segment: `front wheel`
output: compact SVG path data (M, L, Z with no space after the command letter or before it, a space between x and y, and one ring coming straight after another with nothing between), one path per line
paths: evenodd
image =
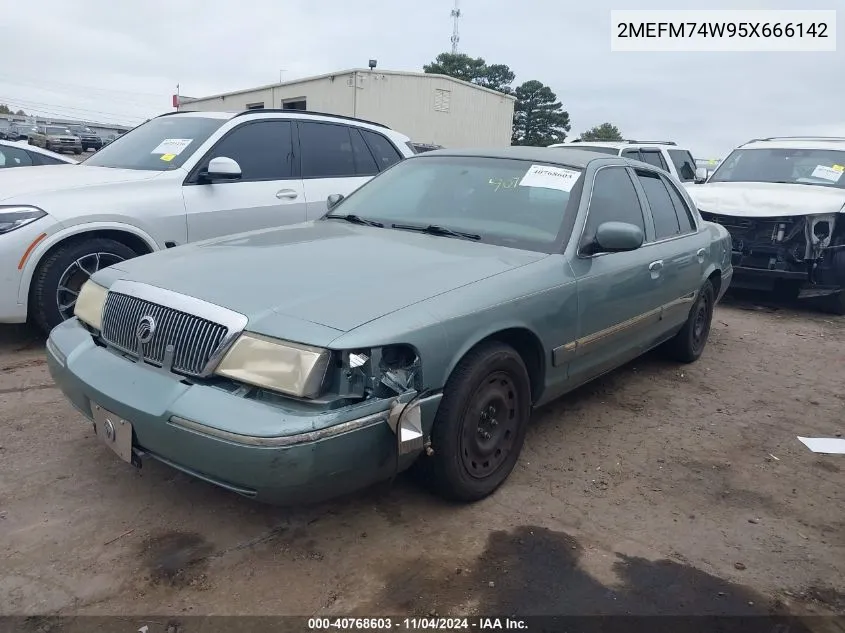
M712 283L707 279L701 288L685 324L675 337L669 340L666 345L666 349L670 356L678 361L687 363L696 361L701 355L706 345L711 327L715 298L715 293Z
M60 246L41 262L34 276L31 294L31 309L35 322L46 333L60 323L73 316L76 299L82 286L96 271L137 255L134 251L122 243L110 239L94 238L83 241L73 242Z
M498 342L490 342L475 348L462 359L448 380L432 431L434 454L430 457L422 457L425 474L437 492L446 498L466 502L479 500L493 493L507 478L514 468L524 441L531 409L531 391L528 373L520 355L511 347Z

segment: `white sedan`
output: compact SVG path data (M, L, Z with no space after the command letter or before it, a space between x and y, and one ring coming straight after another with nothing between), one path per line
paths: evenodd
M49 165L68 164L75 164L79 161L60 154L34 146L29 145L25 142L15 141L0 141L0 169L5 168Z

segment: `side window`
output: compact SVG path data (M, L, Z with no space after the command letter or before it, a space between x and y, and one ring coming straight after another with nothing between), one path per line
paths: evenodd
M6 146L0 146L0 168L6 168L26 166L31 166L33 163L28 153L22 149Z
M645 232L644 218L638 195L626 168L622 167L606 167L599 170L596 174L591 195L588 215L583 236L582 246L592 244L598 227L602 223L610 221L624 222L636 225Z
M349 128L351 138L353 155L355 164L356 175L361 176L368 176L377 174L379 170L375 160L364 140L359 130L355 128Z
M302 174L303 178L351 177L356 175L355 162L349 126L311 122L299 122L300 145L302 156Z
M372 152L381 171L400 161L402 157L390 141L380 134L367 130L362 129L361 131L366 141Z
M207 166L208 162L214 157L229 157L240 165L242 172L242 178L236 182L253 181L278 180L290 178L292 174L293 156L290 121L268 120L246 123L236 128L216 144L203 161L203 166Z
M680 178L684 182L694 181L695 177L695 163L693 158L687 150L668 150L670 157L674 164Z
M661 178L668 191L677 215L681 233L691 232L695 230L695 224L692 212L685 200L679 192L676 186L668 179L661 176Z
M32 154L30 155L33 160L33 164L47 165L51 165L66 164L65 162L57 159L51 156L44 155L40 154Z
M622 157L634 160L643 160L638 149L627 149L622 151L621 155Z
M661 169L668 171L668 166L664 159L660 150L640 150L643 162L645 162Z
M668 191L658 173L637 170L637 177L644 190L652 212L657 240L677 235L681 232L678 217Z

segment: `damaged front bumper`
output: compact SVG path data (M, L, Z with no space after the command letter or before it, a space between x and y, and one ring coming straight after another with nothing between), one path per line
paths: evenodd
M839 214L829 214L764 218L732 216L701 212L703 219L720 224L731 234L732 242L733 287L767 290L781 288L790 289L803 297L828 295L840 292L845 286L845 223Z
M430 429L440 400L440 394L422 394L411 388L401 393L369 398L344 406L326 409L313 404L288 401L286 406L254 399L213 385L188 383L177 376L126 359L95 343L89 332L74 318L53 329L46 345L49 371L67 398L90 421L95 420L95 412L104 410L130 429L132 461L141 464L141 458L150 457L189 474L242 495L270 503L287 504L315 502L363 488L407 468L425 447L425 429Z

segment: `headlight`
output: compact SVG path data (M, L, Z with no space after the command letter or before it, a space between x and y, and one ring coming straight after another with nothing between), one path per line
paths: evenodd
M88 279L82 287L76 301L74 308L74 314L82 321L99 331L102 327L102 315L108 291L107 289Z
M299 397L311 398L319 394L331 357L329 350L302 345L279 340L252 333L245 333L239 337L224 357L215 372L218 375L242 382Z
M24 206L9 206L5 207L0 207L0 235L22 227L47 215L44 211L36 207Z

